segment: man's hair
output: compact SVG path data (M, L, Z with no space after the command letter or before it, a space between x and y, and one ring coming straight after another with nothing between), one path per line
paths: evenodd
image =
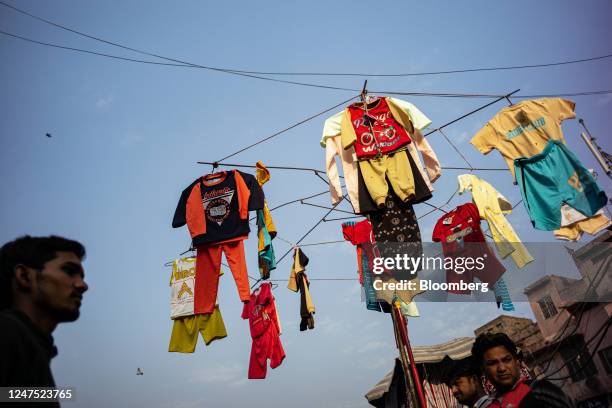
M503 346L516 358L520 358L519 352L514 342L504 333L496 333L492 334L488 333L484 333L479 335L475 340L471 350L475 362L479 365L483 365L484 354L490 349L499 346Z
M473 360L471 357L469 357L462 360L454 361L447 372L445 379L445 383L450 386L455 380L461 377L469 377L474 376L478 377L480 373Z
M57 257L57 252L73 252L81 261L85 256L85 249L83 245L76 241L57 236L39 237L34 237L25 235L3 245L0 249L0 310L10 307L13 303L11 286L11 282L14 276L15 267L21 264L25 266L37 269L42 269L45 263Z

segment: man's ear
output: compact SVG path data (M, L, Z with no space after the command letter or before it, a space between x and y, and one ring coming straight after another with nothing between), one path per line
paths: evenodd
M31 290L32 286L35 278L36 270L33 269L21 264L15 265L14 274L14 279L19 289Z

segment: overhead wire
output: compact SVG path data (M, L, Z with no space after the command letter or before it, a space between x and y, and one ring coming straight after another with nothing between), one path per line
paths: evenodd
M29 38L8 32L4 30L0 30L0 34L2 34L28 42L51 47L100 56L125 61L155 65L195 68L199 68L209 70L245 77L273 82L284 83L293 85L333 90L348 91L354 92L360 90L349 88L339 87L320 84L316 84L294 81L290 81L245 74L204 66L166 57L159 57L170 61L179 62L180 64L159 63L159 62L139 60L132 58L124 57L78 48L49 43Z
M290 170L310 172L321 174L327 172L325 170L303 167L281 166L272 166L266 165L266 168L271 169L286 170ZM488 168L466 167L462 167L442 166L439 168L446 170L468 170L491 171L511 171L507 168ZM218 162L219 166L231 167L240 168L257 168L257 165L234 164ZM197 164L208 165L213 165L217 162L198 161ZM344 175L339 175L339 178L344 178Z
M564 380L570 378L572 378L575 374L580 372L587 368L589 363L592 361L601 344L606 337L607 332L612 324L612 317L609 317L607 320L589 340L585 344L572 358L567 361L560 367L552 373L544 377L549 380L556 381ZM589 353L589 358L585 362L581 363L577 370L569 375L557 378L551 378L549 377L560 372L563 368L567 367L569 362L572 362L578 359L581 355L582 351L588 349L588 345L594 341L600 334L601 332L601 336L597 343L594 347L592 352Z
M347 73L303 72L273 72L257 71L231 70L235 72L248 73L262 75L291 76L332 76L355 77L403 77L426 76L478 72L499 71L549 67L567 65L602 60L611 58L612 54L606 54L600 56L547 63L508 66L488 67L461 69L457 69L437 71L429 71L406 73L387 74L365 73Z
M251 148L269 140L286 132L307 122L332 110L340 106L342 106L354 99L358 98L360 95L355 95L350 98L322 111L308 117L275 133L260 140L218 160L216 163L222 162L222 161L234 156Z
M490 106L502 100L510 97L520 91L520 89L516 89L516 90L501 96L496 99L469 112L451 121L446 123L439 127L431 130L423 136L426 137L459 121Z
M52 21L23 10L0 0L0 4L17 12L60 29L103 43L148 56L171 61L192 67L219 71L228 73L248 75L302 76L337 76L360 77L404 77L438 75L477 72L513 70L549 67L566 65L603 60L612 57L612 54L608 54L592 57L547 63L504 66L472 68L455 69L447 70L391 74L359 73L303 72L279 72L244 70L208 66L187 62L131 47L92 35L83 32Z
M172 63L143 60L139 59L126 57L90 50L51 43L30 38L3 30L0 30L0 34L8 36L38 45L82 53L123 61L130 62L153 65L186 68L199 68L256 79L299 86L341 91L356 92L361 90L354 88L340 87L328 85L283 80L252 75L226 69L220 69L187 62ZM436 93L389 91L371 91L378 94L397 95L420 97L466 98L493 98L500 96L496 94L484 93ZM552 93L532 95L515 95L514 98L562 97L612 94L612 90L598 90L594 91L588 91L568 93ZM175 59L164 57L159 57L171 61L182 61ZM130 47L121 46L123 48L130 49Z

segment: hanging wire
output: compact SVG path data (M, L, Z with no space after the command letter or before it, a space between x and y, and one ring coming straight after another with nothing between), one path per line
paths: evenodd
M576 374L584 370L593 359L605 337L612 323L612 317L609 317L607 320L589 340L585 344L583 348L572 358L567 361L560 367L552 373L543 378L554 381L559 381L571 378ZM589 358L585 362L581 363L579 368L577 369L570 375L556 378L550 378L551 376L560 372L563 368L567 367L570 362L573 362L578 359L583 351L588 350L588 345L594 341L601 333L601 337L594 347L592 352L589 353Z
M332 208L316 204L309 203L302 201L301 200L300 204L314 207L318 208L327 209L332 211L344 213L349 214L354 214L354 212Z
M360 96L356 95L333 106L313 115L306 118L282 130L260 140L237 151L217 161L216 163L219 163L225 160L249 149L262 143L275 137L303 124L336 108L346 104L352 100L357 98Z
M283 80L242 73L239 71L210 67L165 57L158 57L171 61L179 61L179 63L167 63L143 60L132 58L119 56L95 51L55 44L29 38L0 29L0 34L24 41L39 45L98 56L117 60L144 64L185 68L199 68L256 79L299 86L341 91L356 92L360 89L353 88L339 87L327 85ZM482 93L435 93L388 91L373 91L373 93L393 95L399 95L421 97L469 98L491 98L498 97L501 95ZM598 90L594 91L587 91L568 93L554 93L530 95L514 95L515 98L567 97L576 96L586 96L612 94L612 90ZM130 49L130 47L120 47Z
M344 240L336 240L334 241L326 241L311 243L305 244L301 244L300 247L313 246L326 245L330 244L343 243L348 243L348 241Z
M480 107L465 114L460 117L449 122L437 128L432 130L423 136L426 137L437 131L457 122L467 117L488 107L498 102L515 94L521 90L516 88L516 90L500 97L491 102L488 103Z
M312 195L306 197L293 200L280 204L274 207L270 208L270 211L273 211L288 205L305 200L320 196L324 194L328 194L330 190L326 190L322 192Z
M296 240L296 245L300 245L298 244L309 235L324 220L333 210L337 206L342 202L344 197L343 197L335 204L334 204L332 208L311 228L297 241ZM277 261L277 265L290 253L293 248L291 248L281 256L279 260Z
M181 63L165 63L153 61L142 60L73 47L50 43L29 38L2 30L0 30L1 34L17 39L35 44L49 47L94 55L117 60L144 64L188 68L199 68L256 79L293 85L333 90L355 92L360 90L353 88L339 87L326 85L276 79L241 73L238 71L209 67L164 57L159 57L171 61L178 61ZM474 93L435 93L388 91L373 91L373 93L394 95L457 98L493 98L501 96L496 94ZM612 94L612 90L599 90L595 91L588 91L568 93L555 93L531 95L516 95L515 98L567 97L574 96L583 96ZM123 48L130 49L128 46Z
M612 54L608 54L594 57L545 63L508 66L488 67L421 72L390 74L358 73L336 73L314 72L271 72L233 69L199 65L167 57L154 53L141 50L114 42L79 31L33 14L1 1L0 4L17 12L60 29L70 32L77 35L110 45L144 55L180 63L176 65L219 71L229 73L251 75L302 76L338 76L361 77L402 77L435 75L508 70L527 69L549 67L589 62L606 59L612 57Z
M143 54L159 58L179 64L158 63L151 61L145 61L111 55L88 50L48 43L0 30L0 33L8 36L32 43L62 49L78 52L96 55L109 58L133 62L157 65L176 66L190 68L197 68L250 78L273 82L284 83L293 85L318 88L334 90L349 91L354 92L359 90L355 89L339 87L325 85L283 80L236 72L230 70L200 65L177 59L160 56L152 53L143 52L135 49L110 42L106 43ZM89 37L105 42L105 40L98 39L94 37ZM3 6L7 4L0 2Z
M442 130L443 129L438 129L438 131L447 141L451 146L460 156L469 167L469 171L473 170L473 166L472 165L465 157L460 151L457 147L447 136Z
M270 166L266 165L266 168L270 169L287 170L310 172L312 172L319 175L327 172L323 170L305 167L279 166ZM441 169L446 170L463 170L467 171L471 170L486 171L511 171L507 168L488 168L466 167L460 167L442 166ZM240 168L255 168L257 167L254 165L238 164L222 163L217 163L221 166ZM197 164L208 165L213 165L215 162L198 161ZM339 174L339 178L343 178L345 177Z
M358 215L354 215L356 216L344 217L328 219L326 218L322 221L327 222L338 221L354 219L358 218L362 218L362 216Z

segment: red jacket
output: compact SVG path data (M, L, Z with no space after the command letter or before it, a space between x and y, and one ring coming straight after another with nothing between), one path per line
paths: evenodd
M520 379L514 386L513 388L502 396L501 399L494 399L491 403L487 408L518 408L521 402L525 397L531 390L530 386L526 384L524 379Z

